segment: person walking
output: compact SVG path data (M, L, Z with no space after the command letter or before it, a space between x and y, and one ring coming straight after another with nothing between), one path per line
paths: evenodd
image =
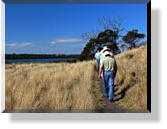
M108 46L104 46L103 49L101 47L95 54L96 64L96 68L98 72L99 70L100 64L100 60L101 60L104 53L104 52L109 50L110 49L106 47Z
M95 54L96 64L96 70L99 71L99 67L100 61L99 56L100 52L98 50Z
M114 57L112 52L106 51L105 51L101 61L100 62L99 74L99 78L101 79L101 75L103 72L103 93L105 97L107 97L112 103L114 100L114 83L117 70L117 66L116 61Z

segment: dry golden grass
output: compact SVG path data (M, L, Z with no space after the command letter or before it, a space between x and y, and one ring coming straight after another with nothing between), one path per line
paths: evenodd
M131 109L147 109L147 46L141 46L143 47L131 50L130 50L116 56L116 58L118 66L118 72L117 72L115 84L116 84L115 91L116 89L115 96L116 100L118 100L116 103L122 107L124 108Z
M100 99L100 93L98 97L91 93L96 89L99 89L94 85L94 81L95 73L94 67L95 61L88 61L90 62L67 63L58 63L34 64L36 63L28 64L6 64L6 79L5 83L6 87L6 109L44 109L48 110L63 109L90 109L88 110L100 109L103 105L97 102L98 98ZM96 91L100 92L100 90Z
M5 77L5 90L6 95L5 100L5 108L10 110L17 109L38 109L47 110L70 109L86 109L90 110L105 109L106 103L105 99L102 94L101 86L101 82L97 78L97 73L95 70L95 61L84 61L86 62L68 63L46 63L16 64L6 64ZM147 109L147 55L147 50L146 46L143 48L139 48L128 51L116 56L118 66L118 70L115 81L116 85L115 90L115 94L116 104L123 108L130 109Z

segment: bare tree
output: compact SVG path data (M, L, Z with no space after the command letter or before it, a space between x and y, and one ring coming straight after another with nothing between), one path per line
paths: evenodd
M91 30L93 31L84 33L81 35L82 39L87 40L94 38L97 38L97 36L100 31L98 30Z
M124 29L126 28L122 28L123 19L120 17L119 17L116 19L114 20L110 18L112 17L108 17L104 16L99 18L98 17L98 22L101 27L105 30L110 29L118 33L119 35L118 36L122 37L121 33L126 30Z
M101 27L105 30L109 29L111 25L110 22L111 24L111 19L108 17L103 16L103 17L98 18L98 22Z
M87 40L91 39L92 38L97 38L99 32L109 29L113 30L114 31L118 34L118 37L122 37L122 34L121 34L124 30L125 32L125 28L122 28L122 25L123 21L121 17L119 17L115 20L112 20L111 17L110 17L102 16L104 17L99 17L98 20L98 24L104 29L102 30L95 30L88 32L84 33L81 35L82 39Z

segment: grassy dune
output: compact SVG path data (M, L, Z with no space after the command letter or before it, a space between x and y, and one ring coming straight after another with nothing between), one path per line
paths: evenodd
M116 103L122 107L124 108L133 109L147 109L147 46L141 46L143 47L139 48L128 51L125 52L116 56L116 58L118 66L118 71L116 77L116 82L115 80L116 85L115 90L115 97L117 101L114 103Z
M47 110L70 109L86 109L93 110L104 109L107 104L105 99L102 94L101 83L97 77L97 73L95 70L95 61L84 61L86 62L68 63L49 63L41 64L37 63L27 64L6 64L5 77L5 87L6 91L5 103L6 109L38 109ZM145 46L144 48L140 48L131 50L116 56L118 67L118 72L116 78L115 97L116 101L114 103L123 108L130 109L146 109L147 105L147 66L146 58L147 51Z

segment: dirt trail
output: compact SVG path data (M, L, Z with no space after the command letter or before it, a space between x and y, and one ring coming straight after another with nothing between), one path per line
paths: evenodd
M108 113L106 112L111 113L116 113L123 112L127 112L127 110L122 108L114 102L110 102L106 97L106 101L105 99L106 103L106 105L102 110L103 113Z
M96 71L94 73L95 77L94 75L94 86L93 88L94 92L93 92L95 97L100 104L101 102L103 106L102 109L101 109L96 112L107 113L112 113L110 112L114 113L123 112L127 112L127 109L125 109L121 108L118 104L115 103L117 102L110 102L107 98L103 96L104 97L99 98L99 92L96 92L100 90L100 94L102 95L103 94L102 87L102 80L98 79L98 75Z

